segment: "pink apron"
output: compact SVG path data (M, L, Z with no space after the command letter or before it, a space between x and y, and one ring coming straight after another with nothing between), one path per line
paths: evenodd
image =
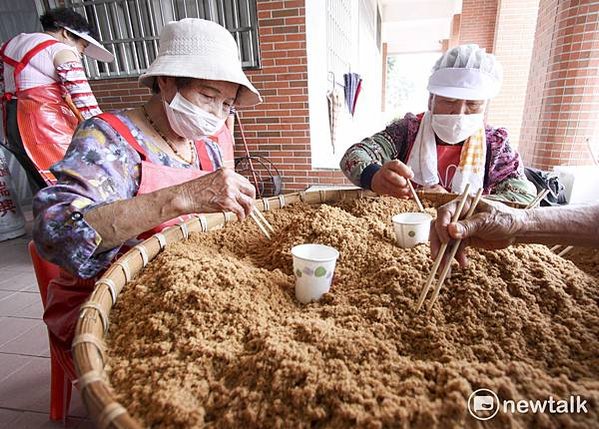
M52 334L65 348L69 348L72 341L80 307L88 298L93 290L97 278L89 279L82 279L60 269L60 274L58 278L52 280L49 285L46 305L44 315L44 320ZM147 194L168 187L187 182L214 171L214 166L208 154L205 144L200 141L196 141L196 148L200 162L200 169L189 169L169 167L149 162L145 150L141 147L125 124L112 114L104 113L97 116L112 126L139 154L141 158L141 180L137 195ZM191 216L183 216L166 222L140 235L139 238L145 238L167 227L185 220Z
M43 85L25 90L20 90L19 75L29 63L33 57L48 47L58 42L58 40L48 40L34 46L19 62L5 55L4 50L10 41L4 44L0 50L0 57L3 62L10 65L14 68L13 74L15 85L15 94L6 92L3 96L4 128L6 133L6 102L17 96L17 122L23 146L28 156L46 182L51 183L55 182L54 176L49 170L51 166L63 158L79 121L76 115L63 97L63 90L58 83Z

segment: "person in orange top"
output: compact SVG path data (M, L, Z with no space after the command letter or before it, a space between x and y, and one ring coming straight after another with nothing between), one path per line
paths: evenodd
M26 170L33 185L41 188L55 181L49 170L51 165L62 159L80 120L90 118L101 112L87 80L81 60L82 54L101 61L110 62L115 58L93 37L93 29L83 17L70 9L58 8L45 13L40 19L44 32L21 33L4 43L0 49L0 89L7 148L13 153Z

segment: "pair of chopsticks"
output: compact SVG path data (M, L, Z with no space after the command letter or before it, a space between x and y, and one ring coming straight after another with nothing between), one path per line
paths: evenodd
M250 216L254 221L258 227L265 237L269 240L271 239L270 233L275 233L274 229L272 226L263 215L260 210L259 211L255 206L250 213Z
M526 209L529 209L537 207L541 202L549 193L550 192L547 188L539 193L533 201L526 206Z
M420 311L434 280L441 263L445 256L447 256L447 261L437 281L427 308L427 314L430 312L438 297L441 288L448 274L453 260L461 243L461 240L454 240L448 254L446 252L448 247L448 243L443 243L440 248L426 283L422 289L416 308L416 312ZM459 200L458 207L452 218L452 224L459 221L469 194L469 184L467 184ZM478 191L466 215L466 219L470 218L474 213L483 193L482 187Z
M556 245L549 249L553 252L557 253L558 256L562 257L564 256L571 251L574 247L575 246L567 246L563 247L562 245Z

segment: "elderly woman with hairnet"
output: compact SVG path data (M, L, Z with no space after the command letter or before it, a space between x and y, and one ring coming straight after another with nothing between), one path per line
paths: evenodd
M500 65L493 55L487 53L475 44L457 46L444 54L436 63L429 79L428 89L430 93L428 111L417 115L409 113L403 118L390 124L386 129L350 147L339 164L344 173L354 184L381 194L403 197L409 196L408 179L423 189L441 192L462 192L466 184L470 184L470 190L475 192L482 187L485 194L493 194L497 199L527 203L534 199L536 192L535 186L526 179L521 158L510 146L507 131L503 128L495 128L485 123L485 112L490 101L500 90L502 74Z

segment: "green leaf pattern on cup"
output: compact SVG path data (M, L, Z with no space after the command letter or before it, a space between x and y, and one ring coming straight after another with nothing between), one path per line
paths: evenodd
M303 267L302 269L296 268L295 273L298 278L300 278L304 275L311 276L319 278L326 277L324 278L329 278L332 276L332 272L328 272L326 268L322 266L317 266L314 270L308 267Z
M315 277L322 277L326 275L326 270L324 267L320 266L316 268L314 273L315 275Z

